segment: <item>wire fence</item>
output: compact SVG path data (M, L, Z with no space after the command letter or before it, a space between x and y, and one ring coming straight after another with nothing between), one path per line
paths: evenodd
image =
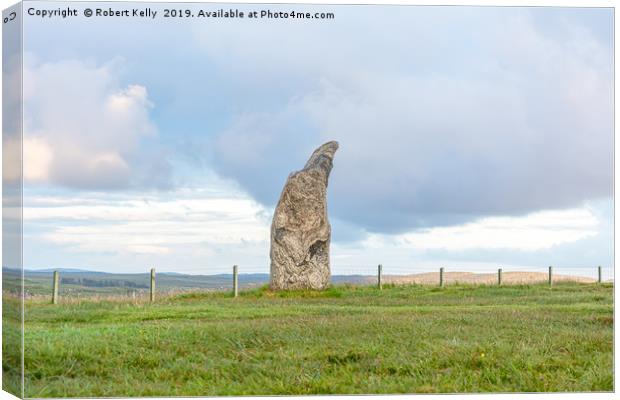
M547 275L549 266L480 266L438 265L426 266L422 265L413 267L382 264L382 271L385 276L399 276L406 277L414 275L439 274L439 268L444 268L444 273L448 276L459 276L463 279L469 276L473 279L478 275L495 275L500 268L505 276L506 274L515 276L520 275L534 277L538 275ZM591 280L598 280L599 266L557 266L553 265L553 274L560 279L568 279L568 277L572 277L578 280L586 281ZM376 275L378 267L374 266L339 266L332 269L332 276L336 276L341 275L345 277L349 275ZM602 281L608 281L613 280L614 274L613 268L600 266Z
M595 277L598 266L558 266L554 264L533 266L522 265L480 264L458 264L442 263L407 265L392 264L380 262L376 264L350 264L334 263L330 264L331 275L375 274L379 263L383 265L384 270L389 270L391 274L400 275L405 275L428 272L436 272L439 268L443 267L447 270L463 272L483 273L496 271L500 268L513 271L546 271L549 265L553 265L554 269L574 274L580 273L591 277ZM232 266L224 266L220 265L207 267L190 267L158 269L159 273L202 275L209 276L214 275L231 274ZM269 274L270 269L269 265L249 264L239 264L240 271L244 273ZM613 267L601 266L606 276L613 277ZM147 273L149 269L145 269L143 273Z
M387 284L402 285L410 284L442 286L456 284L469 284L500 285L546 283L550 285L561 282L601 283L614 281L614 271L613 267L591 266L531 266L527 267L482 265L461 267L457 265L440 267L419 265L414 267L393 265L356 266L338 265L332 267L331 280L332 285L346 284L355 285L375 285L380 287ZM78 299L83 298L129 298L136 301L143 299L154 303L157 293L167 296L182 293L205 291L231 291L235 297L239 291L259 287L269 283L269 269L264 267L238 265L230 268L228 273L208 273L200 274L198 269L193 269L194 274L161 271L157 272L153 269L141 274L113 274L96 279L82 276L78 273L54 271L49 273L52 285L51 290L52 301L55 305L60 298Z

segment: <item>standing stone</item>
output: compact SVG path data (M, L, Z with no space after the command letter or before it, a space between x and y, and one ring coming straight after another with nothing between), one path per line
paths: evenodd
M325 289L330 281L329 253L331 229L328 219L326 195L329 175L332 168L333 157L338 148L336 140L324 144L315 150L302 170L290 174L282 192L275 211L271 227L271 246L270 250L271 266L270 287L275 290L290 289Z

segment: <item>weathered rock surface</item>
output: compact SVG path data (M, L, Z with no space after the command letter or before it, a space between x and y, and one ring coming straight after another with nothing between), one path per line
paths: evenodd
M334 155L338 148L336 140L324 144L314 151L302 170L289 175L276 208L271 227L271 246L270 250L271 264L270 285L273 290L290 289L325 289L330 282L330 266L329 255L331 228L328 219L326 198L329 174L332 168Z

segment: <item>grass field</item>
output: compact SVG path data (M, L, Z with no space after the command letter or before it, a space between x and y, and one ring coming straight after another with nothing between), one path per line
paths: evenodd
M271 292L264 288L245 292L235 299L224 293L189 294L160 299L156 304L84 301L79 304L52 305L35 301L26 301L25 375L26 397L52 397L280 394L556 391L613 391L612 351L613 331L613 285L562 283L549 287L544 285L504 286L449 286L443 289L424 286L390 286L381 291L371 287L335 287L323 292Z

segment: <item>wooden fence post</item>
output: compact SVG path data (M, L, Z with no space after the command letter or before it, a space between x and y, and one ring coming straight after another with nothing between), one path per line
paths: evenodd
M150 301L152 304L155 300L155 268L151 268L150 273Z
M235 265L233 267L233 295L235 298L238 297L238 267L239 266Z
M598 283L602 283L602 267L600 266L598 266Z
M56 304L58 303L59 283L59 271L54 271L53 274L53 289L52 300L52 304Z
M498 271L498 285L501 286L502 284L502 268L499 268Z
M548 273L548 284L551 286L553 282L553 267L551 266L549 266Z
M439 285L440 287L444 287L444 268L442 267L440 268L439 277Z
M378 266L378 286L379 290L382 290L382 266L380 263Z

